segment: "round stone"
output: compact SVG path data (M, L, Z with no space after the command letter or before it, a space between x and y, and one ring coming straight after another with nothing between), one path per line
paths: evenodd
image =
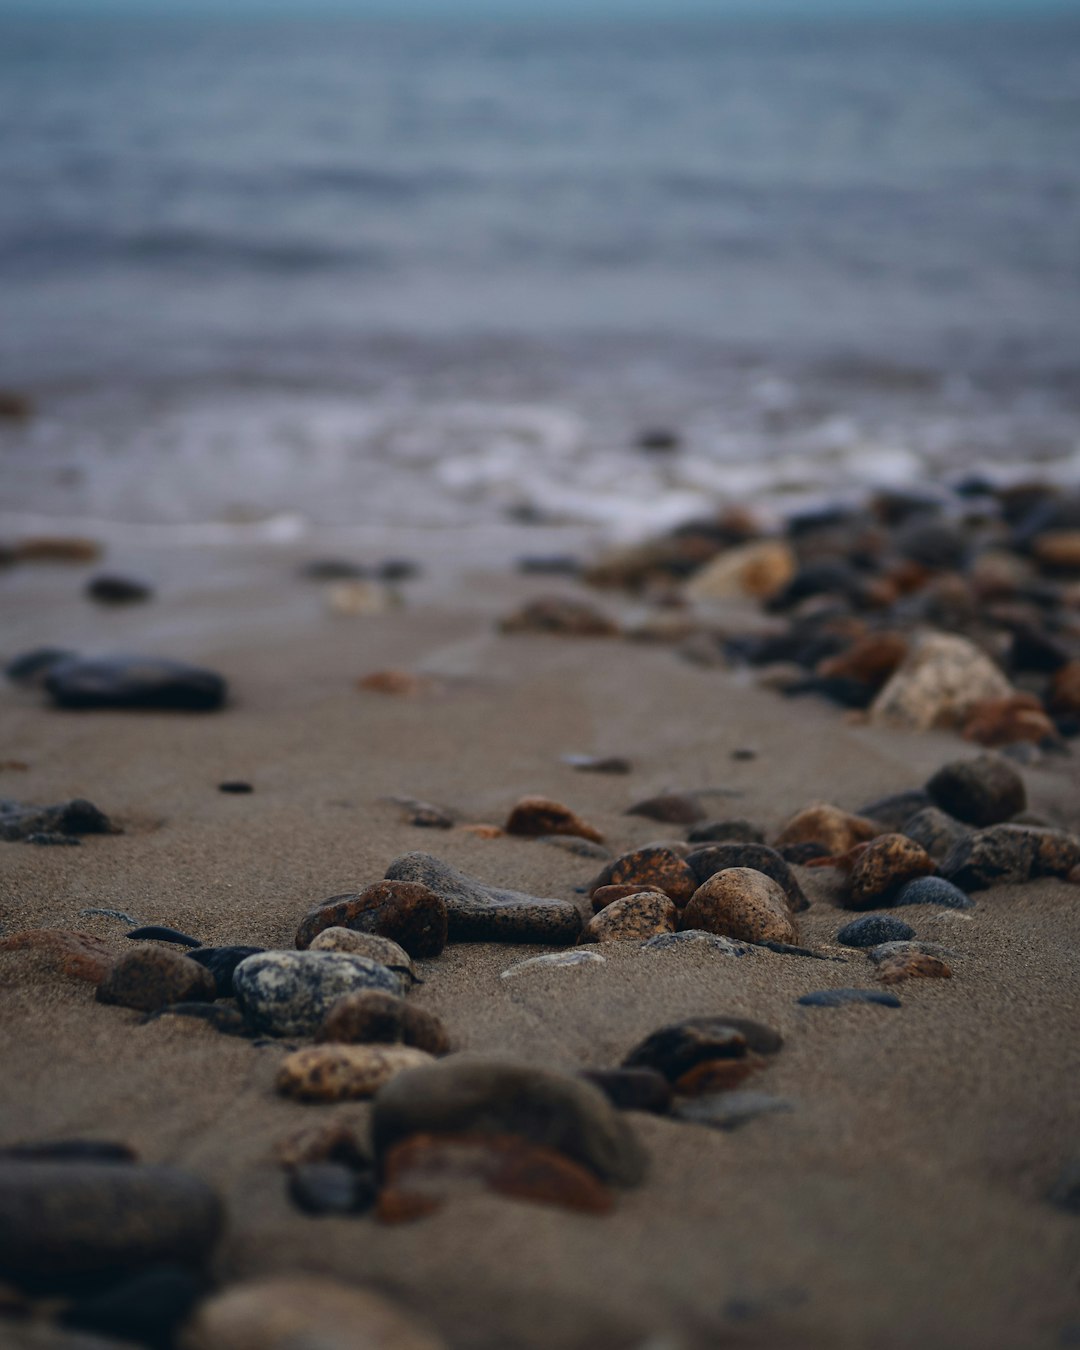
M335 1002L344 995L364 989L376 989L393 994L403 993L403 977L380 964L360 956L335 952L278 952L261 953L246 959L235 970L233 980L239 1005L253 1031L274 1036L314 1035Z

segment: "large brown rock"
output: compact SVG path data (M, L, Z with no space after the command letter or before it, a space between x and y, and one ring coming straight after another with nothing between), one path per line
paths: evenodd
M779 849L805 843L818 843L834 856L842 855L860 843L871 839L881 832L878 822L844 811L828 803L814 803L798 812L787 821L775 840L775 847Z
M181 1002L211 1002L217 997L216 981L210 971L186 956L165 948L141 945L117 960L97 987L96 997L99 1002L118 1005L148 1012Z
M336 896L313 907L302 920L294 943L299 950L307 948L315 936L327 928L338 927L375 934L395 941L412 956L420 958L437 956L445 947L448 933L447 908L445 901L425 884L411 880L385 880L368 887L364 891Z
M442 1023L434 1014L410 1004L403 998L377 990L363 990L346 995L333 1004L319 1029L317 1037L318 1041L348 1044L380 1043L408 1045L434 1055L446 1054L450 1047L449 1038Z
M683 912L681 925L685 929L701 930L751 942L776 941L792 944L798 942L798 930L790 912L785 894L779 884L761 873L748 868L731 868L714 875L697 890Z
M541 837L547 835L564 835L587 839L597 843L603 843L603 836L595 827L582 820L568 807L552 799L541 796L528 796L518 801L511 811L504 827L506 834L530 837Z
M918 843L902 834L888 834L871 841L855 860L849 877L845 895L845 905L852 909L868 909L889 903L905 883L915 878L932 874L937 870L935 862Z

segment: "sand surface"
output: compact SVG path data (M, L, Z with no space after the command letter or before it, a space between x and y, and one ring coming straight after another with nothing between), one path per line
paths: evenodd
M837 964L760 952L739 960L693 951L646 952L629 943L605 949L606 963L499 979L504 968L541 948L462 944L423 964L415 1001L441 1015L460 1046L569 1070L617 1064L638 1039L662 1023L710 1011L750 1015L781 1029L787 1044L755 1086L791 1099L796 1108L728 1133L639 1114L630 1117L652 1155L649 1179L604 1218L493 1198L467 1199L424 1221L390 1227L370 1219L308 1219L290 1206L273 1146L302 1125L336 1115L363 1121L369 1108L300 1106L273 1094L281 1053L171 1018L141 1027L139 1014L94 1003L92 988L17 954L0 956L3 1083L0 1142L81 1135L128 1140L146 1159L184 1164L211 1180L227 1199L230 1227L214 1270L222 1281L261 1271L318 1270L374 1285L427 1315L455 1350L694 1350L714 1346L1006 1350L1063 1345L1080 1320L1080 1223L1044 1199L1062 1166L1080 1152L1080 995L1076 973L1080 910L1073 887L1050 882L981 892L972 911L904 910L920 936L950 947L955 978L900 985L903 1008L800 1009L794 1000L811 989L876 983L861 952ZM540 842L415 829L384 796L404 793L451 807L470 820L500 822L518 796L539 791L565 801L601 829L615 853L673 831L623 814L630 802L666 788L723 789L715 814L746 816L770 829L815 798L854 808L878 795L920 785L940 763L968 752L955 738L873 731L814 701L784 701L727 673L690 666L664 646L497 635L492 620L523 595L567 587L489 570L447 579L435 549L403 609L375 617L333 619L288 552L204 557L184 581L174 558L134 550L111 561L111 570L152 571L162 590L152 605L105 613L79 598L80 571L26 567L2 579L8 655L40 642L166 654L207 663L230 677L234 702L218 715L63 713L12 687L0 691L0 759L30 766L0 771L0 795L41 803L86 795L125 827L72 849L0 844L0 920L6 933L30 926L78 927L125 948L124 924L78 911L107 906L217 942L290 946L298 919L314 901L373 882L398 853L424 848L487 881L577 901L600 865ZM1080 828L1076 765L1065 759L1025 771L1032 806L1068 828ZM800 872L814 905L800 918L804 942L828 948L845 919L828 872ZM437 690L411 699L358 691L356 677L389 666L440 676ZM636 766L628 778L577 773L558 761L563 752L624 753ZM250 779L251 796L224 796L217 782Z

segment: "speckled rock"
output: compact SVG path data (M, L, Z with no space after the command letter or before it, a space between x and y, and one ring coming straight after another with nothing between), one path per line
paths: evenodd
M58 929L28 929L0 939L0 953L20 952L39 959L53 972L97 983L105 978L116 959L105 941L97 936L72 930Z
M211 711L222 707L227 697L227 682L217 673L178 662L155 658L116 657L88 659L77 658L51 666L44 678L44 687L58 706L71 709L137 709L191 711Z
M199 947L186 953L190 959L203 966L214 978L217 998L227 998L234 996L233 977L236 967L248 957L263 952L264 948L245 946L227 946L225 947Z
M827 803L816 803L797 812L783 827L773 843L777 849L803 843L819 843L834 857L845 853L858 844L870 840L882 831L877 822L849 813Z
M424 884L442 899L446 906L449 941L494 941L559 945L575 943L583 923L575 905L558 899L537 897L483 883L429 854L414 852L395 859L387 870L387 879Z
M958 820L979 828L983 828L1006 822L1027 808L1027 798L1023 780L1017 770L1007 761L995 755L983 755L974 759L953 762L942 767L927 783L927 791L937 806Z
M653 890L633 894L614 901L594 915L584 928L579 941L583 943L602 943L644 939L654 935L675 932L679 911L667 896Z
M500 979L510 979L526 973L542 974L551 971L566 968L602 965L606 964L605 958L598 953L582 950L575 950L543 955L518 962L501 972Z
M601 887L593 892L591 898L591 904L594 913L598 913L616 901L632 896L646 894L668 898L663 891L652 888L638 886L631 883Z
M645 1173L646 1155L629 1126L600 1090L579 1079L540 1068L496 1060L456 1056L396 1077L378 1094L373 1109L372 1134L379 1159L397 1142L417 1133L452 1134L468 1133L515 1134L562 1153L591 1170L601 1181L623 1185L637 1184Z
M223 1210L214 1191L197 1176L171 1167L79 1161L50 1162L0 1161L0 1278L16 1283L41 1282L62 1287L88 1276L114 1276L174 1261L185 1266L201 1266L210 1256L223 1226Z
M997 825L970 835L952 850L941 865L941 875L966 892L989 888L996 884L1021 883L1040 876L1066 878L1073 867L1080 865L1080 839L1061 832L1020 825Z
M932 633L921 638L906 659L877 696L870 710L871 720L877 724L922 731L937 727L955 728L960 726L975 705L984 700L1009 696L1013 692L1004 674L982 650L966 639L952 634Z
M322 931L313 938L308 949L312 951L334 951L363 956L407 977L410 984L416 981L416 972L410 955L395 941L375 934L335 927Z
M783 1043L780 1034L763 1024L744 1018L713 1015L691 1018L659 1028L633 1048L623 1061L623 1068L650 1068L660 1073L674 1085L700 1066L727 1060L744 1060L751 1056L767 1056L777 1053Z
M935 862L918 844L901 834L888 834L871 841L854 863L849 876L844 896L844 904L851 909L866 909L892 902L902 885L913 878L930 874L936 870Z
M804 995L796 1000L799 1005L810 1007L837 1007L853 1004L869 1003L891 1008L897 1008L901 1006L900 1000L893 995L876 990L849 988L840 988L812 992Z
M952 971L948 964L936 956L922 952L896 953L877 963L878 978L885 984L895 984L911 978L951 978Z
M595 827L584 821L568 807L550 798L535 795L521 798L511 810L504 827L507 834L534 838L552 835L564 835L582 838L598 844L603 843L603 836Z
M97 988L96 997L99 1002L147 1011L186 1001L209 1002L217 997L216 981L210 972L187 956L165 948L146 946L136 948L116 961Z
M279 1068L276 1080L277 1092L301 1102L331 1102L371 1098L398 1074L434 1062L432 1056L411 1046L378 1044L322 1044L297 1050L286 1056Z
M836 935L836 941L842 945L861 948L868 948L887 942L911 939L915 936L915 931L911 926L899 919L884 915L867 915L844 925Z
M320 932L333 927L341 927L388 938L400 945L412 956L420 958L437 956L445 947L448 935L447 905L444 899L416 879L404 877L377 883L360 892L335 896L313 907L302 920L294 942L298 949L305 949Z
M972 907L973 903L964 891L943 878L930 876L915 879L904 884L897 893L892 903L893 908L910 905L933 905L948 909L967 909Z
M787 861L774 849L762 844L734 843L716 844L691 852L686 860L700 886L717 873L732 868L748 868L767 875L780 886L785 895L788 907L793 914L808 909L809 902Z
M183 1335L179 1350L445 1350L445 1343L421 1323L373 1291L353 1287L322 1276L305 1274L266 1277L232 1285L201 1305Z
M317 1033L317 1041L354 1044L373 1043L400 1043L420 1049L434 1056L445 1054L450 1050L449 1037L440 1019L430 1012L407 1003L405 999L377 990L369 989L347 994L332 1005Z
M762 829L751 821L741 818L705 821L690 828L687 835L688 843L731 843L764 845L765 839Z
M665 1114L669 1109L672 1099L672 1090L665 1076L652 1068L635 1068L599 1069L583 1070L581 1076L600 1089L619 1110L641 1110L656 1114Z
M700 929L738 940L753 942L768 940L793 943L798 941L798 930L791 916L783 890L774 880L750 868L730 868L713 876L696 891L683 913L683 927Z
M602 869L589 888L590 895L609 885L631 885L637 890L655 889L668 895L677 906L685 905L699 885L694 873L685 860L670 849L650 845L621 855Z
M334 952L304 952L270 951L247 958L234 971L234 985L239 1005L252 1029L262 1034L282 1036L314 1035L335 1002L344 995L364 989L376 989L393 994L404 993L402 977L380 964L363 957Z
M918 812L903 824L899 831L921 846L936 862L940 862L957 843L971 833L971 828L933 805Z
M737 942L732 939L698 929L689 929L677 933L663 934L650 938L642 943L643 950L656 951L685 950L702 950L722 956L739 957L750 955L754 950L754 945Z
M688 793L665 793L640 801L627 809L626 815L639 816L667 824L690 825L703 820L706 814L702 804L696 796Z

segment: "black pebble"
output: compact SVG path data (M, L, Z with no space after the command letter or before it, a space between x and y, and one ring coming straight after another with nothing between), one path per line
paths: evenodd
M600 1089L617 1108L623 1110L641 1110L664 1115L669 1109L672 1098L672 1091L665 1077L656 1070L643 1068L623 1069L584 1070L582 1076Z
M173 661L155 658L117 657L94 659L74 659L51 665L45 674L44 687L58 706L71 709L126 709L208 711L219 709L226 701L227 687L225 680L215 672Z
M853 921L841 928L837 934L837 941L846 946L863 948L876 946L882 943L896 941L904 941L914 938L915 930L902 920L888 916L870 914Z
M203 946L201 940L165 926L151 925L137 928L129 932L124 936L135 941L142 941L153 940L171 942L191 948L199 948Z
M86 1331L96 1332L162 1350L172 1345L174 1332L187 1318L202 1294L202 1282L190 1272L176 1266L162 1266L140 1273L104 1291L80 1300L65 1310L60 1319L64 1325Z
M253 792L253 786L248 782L241 780L228 780L218 784L218 791L229 794L249 794Z
M133 579L112 575L101 575L90 580L86 587L86 595L91 599L101 604L114 605L144 602L152 598L153 592L151 587Z
M835 1007L853 1003L871 1003L891 1008L898 1008L902 1006L900 1000L894 995L877 990L843 988L817 991L803 995L796 1001L799 1005L811 1007Z
M12 659L4 669L5 676L13 683L28 687L43 687L45 678L49 670L61 663L77 659L78 654L70 650L50 647L41 647L19 655Z
M221 947L201 947L189 953L189 957L210 971L216 981L218 998L229 997L234 994L233 981L233 974L237 966L247 957L262 952L263 948L251 946L225 946Z
M313 1162L299 1165L290 1174L288 1188L290 1197L298 1208L311 1215L355 1214L365 1212L374 1204L377 1188L373 1172L358 1172L343 1164L335 1162Z

